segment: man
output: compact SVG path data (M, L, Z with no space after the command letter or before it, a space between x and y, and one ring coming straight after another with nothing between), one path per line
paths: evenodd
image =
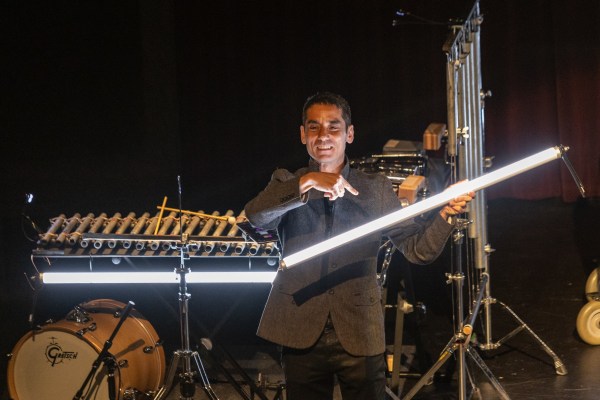
M333 398L334 379L337 378L343 399L385 399L386 369L383 354L385 349L384 326L381 292L377 277L377 256L382 234L378 232L364 237L288 269L277 272L258 330L258 336L282 346L282 364L285 375L287 400L323 400ZM350 168L345 152L346 144L353 143L355 131L351 121L351 110L346 100L337 94L317 93L306 101L303 110L300 138L310 156L309 165L292 173L283 169L276 169L267 187L245 206L246 216L252 225L266 229L279 229L283 255L292 254L309 246L399 209L400 203L388 178L379 174L369 174ZM383 232L412 263L421 264L432 262L441 252L453 228L449 217L462 212L474 194L468 194L454 200L429 219L419 218Z

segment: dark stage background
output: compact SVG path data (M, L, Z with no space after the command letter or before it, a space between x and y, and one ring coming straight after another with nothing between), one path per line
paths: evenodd
M22 234L21 217L26 193L35 193L35 201L25 212L45 230L49 219L61 214L152 211L168 195L170 206L177 206L177 174L182 176L184 209L238 210L266 184L274 167L298 168L308 160L298 134L301 106L307 96L322 89L346 95L352 106L357 139L348 149L351 158L379 152L388 138L418 140L429 123L446 121L445 56L441 48L448 35L448 20L466 17L474 2L434 0L376 1L149 1L4 3L2 14L3 59L2 74L2 192L0 289L2 302L2 354L7 353L26 330L32 293L23 274L32 274L29 257L33 244ZM485 102L486 150L498 167L558 143L571 146L570 157L591 196L600 196L600 26L600 3L596 1L507 1L482 1L482 69L484 89L494 92ZM563 165L557 161L490 189L489 198L578 200L578 191ZM176 331L176 292L149 293L145 288L115 289L114 297L133 298L161 334ZM94 289L50 289L41 295L37 318L60 318L75 304L87 298L105 297ZM244 288L243 330L251 339L268 287ZM216 309L241 289L223 288L193 288L194 307ZM164 299L159 312L150 299ZM415 15L396 16L398 8Z

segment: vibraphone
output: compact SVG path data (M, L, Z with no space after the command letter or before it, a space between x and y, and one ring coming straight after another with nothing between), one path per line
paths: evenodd
M32 252L32 262L44 284L105 283L111 284L179 283L178 294L180 313L181 340L189 354L188 301L187 283L271 283L279 266L279 242L275 232L254 229L245 219L243 212L236 216L230 209L224 215L166 208L164 202L156 214L114 213L60 215L51 219L48 230L40 234L36 247ZM8 368L8 382L11 398L26 400L72 396L84 381L87 372L117 325L126 304L116 300L102 298L79 304L60 321L46 323L24 336L13 349ZM85 398L159 398L170 390L174 374L165 374L165 358L162 342L150 322L135 311L126 319L113 344L116 373L110 375L105 362L85 388ZM237 299L227 304L229 310L220 313L221 319L216 325L217 330L245 298L236 290ZM135 294L143 301L145 290ZM110 390L116 390L117 396L109 396ZM175 371L179 364L175 363L171 367ZM60 363L62 368L53 368Z
M131 269L139 270L141 265L151 271L167 270L165 266L172 267L175 263L166 260L180 258L183 251L187 265L197 269L223 271L224 266L235 271L276 267L279 261L279 242L276 232L256 230L246 221L243 211L237 217L231 209L222 215L217 210L208 215L201 211L178 210L164 207L152 216L148 211L138 215L133 212L126 214L116 213L109 215L103 212L97 215L76 213L68 218L64 213L51 219L49 229L40 235L36 247L32 252L32 260L36 268L42 272L97 271L127 271Z

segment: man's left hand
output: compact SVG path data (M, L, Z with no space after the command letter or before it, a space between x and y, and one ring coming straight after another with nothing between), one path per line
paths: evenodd
M456 197L458 198L453 199L446 205L443 208L440 212L440 214L445 221L449 217L454 216L465 212L467 205L475 196L475 192L469 192L469 193Z

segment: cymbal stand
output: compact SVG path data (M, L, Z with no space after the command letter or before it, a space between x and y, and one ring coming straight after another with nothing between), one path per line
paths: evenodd
M211 385L198 352L190 350L189 319L189 300L191 296L187 290L187 286L186 275L191 271L187 268L184 261L189 260L189 247L187 234L181 233L180 264L176 271L179 276L179 291L178 296L180 317L181 349L174 351L172 361L165 381L165 385L158 390L153 400L164 399L169 392L172 386L175 374L181 360L181 365L182 369L179 375L180 391L180 400L193 400L195 389L195 377L197 372L202 382L202 387L210 400L219 400ZM180 212L179 218L181 222L181 184L180 175L178 177ZM192 370L192 361L193 360L197 371ZM183 228L179 231L183 232Z
M434 375L446 362L452 355L456 355L458 367L458 400L465 400L469 397L467 393L467 378L469 379L473 393L478 390L467 369L466 356L470 356L473 362L482 370L502 399L510 400L508 395L481 358L471 346L470 340L474 322L478 314L479 307L482 302L484 291L480 289L472 310L467 318L463 320L464 312L463 292L465 275L462 270L462 247L464 236L463 231L469 223L465 220L458 218L456 227L453 233L454 265L453 272L446 274L448 284L453 284L454 306L455 333L443 350L438 360L434 364L411 389L403 399L408 400L413 398L423 386L431 382ZM488 279L487 274L481 276L481 287L484 287Z

